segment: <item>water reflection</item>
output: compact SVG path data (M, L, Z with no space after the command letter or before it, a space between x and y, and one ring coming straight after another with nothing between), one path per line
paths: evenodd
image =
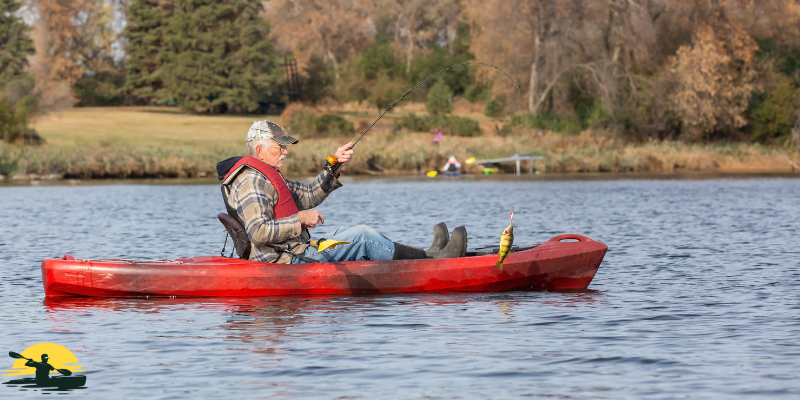
M603 293L593 290L580 290L545 293L537 292L465 293L444 295L428 294L398 296L394 295L375 295L346 297L324 296L297 296L274 298L161 298L140 299L118 298L64 297L46 298L43 302L54 331L66 332L86 330L83 321L90 317L95 323L118 319L120 314L137 314L154 324L169 323L193 315L219 315L222 320L212 318L213 324L205 328L220 331L215 337L221 339L234 339L257 347L247 347L251 352L273 354L278 350L289 330L294 335L319 335L328 333L302 329L303 324L336 327L354 319L365 322L370 327L417 329L435 325L428 320L430 316L456 310L478 312L485 316L495 315L501 322L514 322L516 306L528 307L533 300L541 307L557 308L570 307L594 307L596 303L603 301ZM412 322L419 317L428 323Z
M229 310L230 316L221 328L228 332L227 339L237 339L256 346L248 348L252 352L266 354L274 354L282 342L282 338L287 330L304 322L305 313L314 308L316 301L304 301L297 299L273 300L256 301L250 304L240 304L234 309Z
M253 317L268 317L277 324L284 324L286 312L295 311L299 313L311 311L350 312L355 309L378 308L394 305L413 304L423 306L444 306L457 304L482 303L508 304L512 302L527 301L527 297L520 299L520 295L528 294L541 297L539 303L558 307L569 306L575 303L590 304L601 300L604 292L588 289L543 292L537 291L528 291L473 293L390 295L369 295L350 297L337 297L333 295L320 295L255 298L240 297L218 298L199 297L189 298L147 298L61 297L45 297L42 303L51 316L74 316L96 311L131 312L154 314L165 312L190 310L224 312Z

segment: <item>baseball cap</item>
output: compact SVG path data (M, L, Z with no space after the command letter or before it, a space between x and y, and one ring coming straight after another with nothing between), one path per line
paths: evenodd
M248 131L246 138L246 142L265 139L271 139L279 144L286 145L297 143L299 140L291 136L287 135L283 128L279 125L273 122L266 120L261 121L255 121Z

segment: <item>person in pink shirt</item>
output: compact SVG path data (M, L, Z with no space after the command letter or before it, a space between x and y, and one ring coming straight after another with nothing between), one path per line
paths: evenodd
M435 129L431 131L433 132L432 133L435 131L437 132L434 135L434 145L439 146L443 137L441 130Z

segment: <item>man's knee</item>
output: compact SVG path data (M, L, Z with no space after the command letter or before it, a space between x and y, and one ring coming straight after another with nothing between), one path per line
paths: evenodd
M366 225L357 225L351 228L353 236L360 239L372 236L378 233L373 229Z

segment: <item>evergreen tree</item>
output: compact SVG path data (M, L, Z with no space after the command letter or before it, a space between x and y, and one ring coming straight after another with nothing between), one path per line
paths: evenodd
M450 100L453 95L450 88L443 79L438 79L428 92L426 105L426 109L429 114L436 116L448 114L452 111L453 105Z
M129 5L127 14L128 20L124 35L128 42L125 49L127 54L126 67L126 81L125 90L142 100L149 101L163 100L170 95L165 87L163 76L163 68L165 61L169 61L169 49L167 42L169 19L174 8L173 0L135 0Z
M27 56L34 53L33 43L29 36L30 28L15 14L21 5L15 0L0 0L0 135L6 142L13 142L21 137L33 135L33 131L27 127L29 117L36 107L36 99L33 93L34 80L25 70L28 63Z
M169 20L169 54L163 66L163 77L167 90L181 105L183 109L192 112L223 112L227 109L237 112L251 111L258 107L259 93L258 88L266 86L273 48L268 40L269 24L260 16L262 5L260 0L176 0L172 16Z
M20 77L26 74L24 70L28 63L27 56L34 53L34 48L33 43L29 36L31 28L24 23L19 17L15 16L16 11L20 8L21 4L14 0L0 0L0 45L0 85Z

